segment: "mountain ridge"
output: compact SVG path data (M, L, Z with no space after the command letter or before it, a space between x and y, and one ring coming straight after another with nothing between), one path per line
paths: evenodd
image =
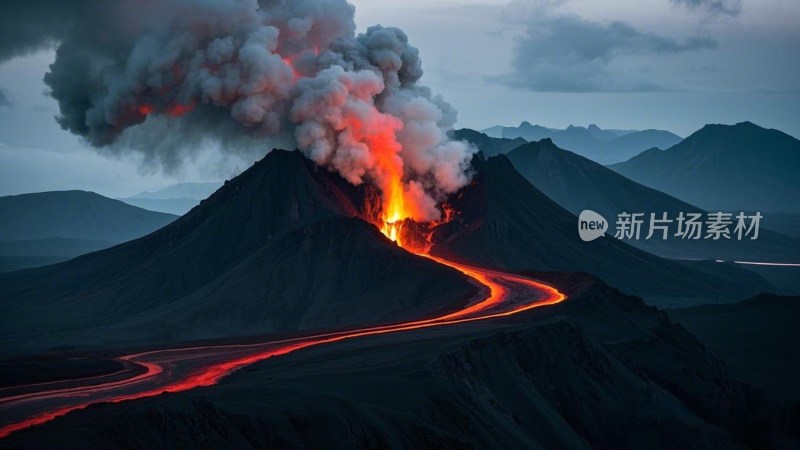
M53 237L121 242L143 236L173 221L177 216L145 210L101 195L90 191L73 190L23 194L0 197L0 214L4 219L0 224L0 240L17 240L44 239Z
M778 130L763 128L750 122L742 122L734 125L708 124L678 144L662 151L648 150L624 162L610 165L610 168L635 181L709 210L750 211L793 213L800 212L800 180L795 173L800 167L800 140Z
M517 170L529 181L552 199L576 215L586 209L598 212L610 222L612 228L616 217L623 212L641 212L648 218L650 213L660 214L666 212L673 221L679 213L707 213L702 209L666 194L633 181L610 169L572 152L560 148L547 138L518 147L507 154ZM762 220L759 239L754 241L749 239L729 241L697 240L688 241L672 236L666 240L654 239L625 241L630 244L649 252L665 257L684 259L756 260L769 262L790 261L800 254L800 241L764 228Z
M623 130L604 130L591 123L588 128L572 125L562 130L549 128L523 121L518 127L494 127L487 129L495 133L500 130L499 136L491 136L498 138L522 138L529 142L549 138L560 147L564 148L603 164L609 164L624 161L638 154L645 149L653 147L666 148L678 143L683 138L665 130L650 129L633 131Z
M581 242L577 232L577 217L553 201L525 179L513 166L507 156L500 155L484 160L475 157L476 175L472 183L463 189L450 203L458 213L452 221L437 227L433 237L432 254L480 265L514 271L537 270L579 271L593 273L611 285L659 304L672 301L665 298L690 298L694 297L740 299L746 291L753 295L770 288L769 284L754 274L748 279L742 270L740 281L699 272L676 262L665 260L610 237L601 238L591 242Z

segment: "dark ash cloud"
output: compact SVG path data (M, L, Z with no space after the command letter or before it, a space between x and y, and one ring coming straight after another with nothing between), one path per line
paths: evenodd
M670 0L670 3L677 6L681 6L694 11L699 11L714 16L724 15L734 17L740 15L742 11L742 4L741 0Z
M511 72L496 80L514 88L552 92L647 91L667 90L667 88L645 79L632 79L629 74L612 71L609 66L621 57L632 56L653 56L673 54L717 47L716 41L709 37L691 37L681 41L665 36L640 30L622 21L603 23L588 21L576 16L567 15L535 19L529 23L522 37L518 38L513 54Z
M68 1L46 0L27 0L25 1L0 1L0 63L17 56L22 56L44 48L51 47L68 36L76 36L90 33L89 29L82 29L83 26L96 26L109 7L103 0L76 0Z

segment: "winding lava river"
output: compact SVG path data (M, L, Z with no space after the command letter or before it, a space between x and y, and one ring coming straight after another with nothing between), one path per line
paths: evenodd
M508 316L539 307L556 304L566 299L565 295L550 286L516 275L464 265L428 255L419 254L460 271L482 288L476 298L461 310L435 318L390 325L370 327L253 344L233 345L214 345L154 350L115 358L127 368L115 374L21 386L0 390L0 438L4 438L15 432L41 424L92 404L104 402L120 402L154 396L167 392L177 392L216 384L224 377L241 368L272 357L284 355L306 348L355 338L464 323ZM12 390L8 396L3 392Z

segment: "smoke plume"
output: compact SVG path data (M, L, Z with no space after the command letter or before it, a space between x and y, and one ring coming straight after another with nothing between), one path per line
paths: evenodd
M36 0L25 2L4 2L0 9L0 60L55 45L56 57L44 79L61 110L57 120L63 128L108 151L140 151L146 159L172 167L209 140L228 150L278 141L295 143L315 163L336 171L353 184L375 183L385 194L399 176L412 219L437 220L436 202L468 182L468 163L475 150L463 142L448 139L457 115L451 106L418 83L422 75L420 56L401 29L375 26L356 36L353 6L343 0L161 0L80 1Z

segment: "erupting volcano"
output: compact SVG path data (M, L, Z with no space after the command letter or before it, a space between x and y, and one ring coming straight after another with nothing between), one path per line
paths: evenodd
M170 257L185 262L199 251L217 273L208 276L223 279L218 288L206 290L206 279L197 283L202 294L188 296L186 322L197 322L215 301L220 302L229 318L244 319L238 309L248 308L247 297L253 295L256 311L269 311L269 299L275 298L276 287L296 284L282 276L279 282L265 283L266 293L237 291L238 285L264 282L256 269L273 274L293 265L307 247L313 263L303 263L310 276L300 275L296 280L311 278L323 286L326 265L316 267L328 253L337 267L348 263L348 255L356 254L356 270L345 269L345 278L356 284L356 303L344 303L350 317L377 308L378 314L344 326L320 325L287 339L276 338L232 344L223 341L206 345L152 343L153 350L115 357L124 369L113 374L0 389L0 438L100 402L116 403L215 385L235 371L255 363L310 348L353 339L463 324L504 317L563 301L566 297L554 288L518 275L466 265L419 252L415 256L381 238L371 226L384 226L389 237L402 246L401 227L415 216L403 194L402 179L395 177L397 190L383 190L372 207L386 201L377 223L351 217L377 188L350 185L337 174L320 170L297 152L274 150L266 158L216 192L209 200L176 222L144 238L73 262L61 275L73 280L88 267L107 266L111 271L101 274L104 282L130 293L122 278L140 287L148 284L148 274L159 276L181 264L170 264ZM381 289L371 303L364 303L365 286L376 282L397 293L400 284L422 288L399 294L403 311L392 311L387 290ZM170 285L158 284L160 299L166 301L176 325L185 321L175 317L174 307L182 301L169 298ZM286 310L299 308L303 297L294 300L285 296L276 300L278 313L286 320ZM239 252L235 246L252 253L231 271L218 264ZM337 281L330 305L311 305L315 308L339 307L346 292ZM408 309L425 291L441 290L434 304L424 304ZM245 221L233 220L240 228L230 230L229 220L242 210L254 213ZM109 307L108 290L96 289L101 283L88 282L94 292L102 292L101 302ZM233 252L221 255L216 247L223 236L232 239L220 246ZM399 266L398 277L386 279L385 270ZM242 326L235 332L226 330L225 340L242 335ZM252 227L263 232L263 236L244 238ZM251 204L251 198L275 200L266 204ZM138 298L151 298L140 290L132 292ZM314 239L323 239L323 246L315 247ZM279 259L275 266L269 264L273 255ZM145 311L144 323L150 323L149 311ZM81 293L82 303L92 301ZM234 278L237 273L247 274L245 278ZM433 272L430 282L423 279ZM221 233L215 223L224 225ZM327 320L336 315L328 311ZM30 289L23 293L30 299Z

